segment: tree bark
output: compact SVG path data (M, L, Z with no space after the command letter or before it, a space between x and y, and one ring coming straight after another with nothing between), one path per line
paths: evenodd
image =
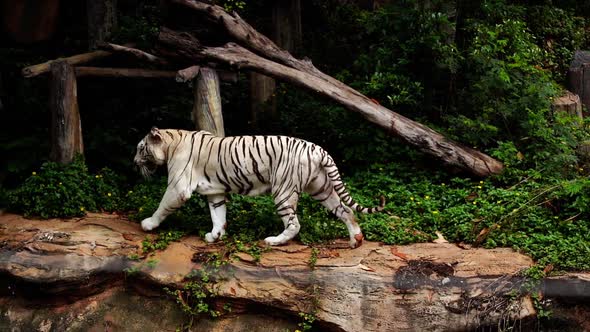
M261 125L276 120L277 116L275 93L276 87L276 83L273 78L256 72L249 72L250 88L250 112L251 110L250 118L252 126L257 129L260 129Z
M196 78L199 74L200 70L200 66L192 66L178 71L175 78L177 82L187 82L192 80Z
M215 290L214 296L208 297L210 307L220 311L224 304L231 304L232 314L218 317L219 325L203 324L204 316L197 319L191 331L285 331L264 321L261 327L245 329L245 314L250 312L269 317L279 316L294 322L290 332L302 321L301 312L314 313L316 331L482 331L514 326L523 331L538 330L534 308L527 293L532 281L524 279L521 271L534 265L533 260L509 248L484 249L432 243L393 246L367 241L359 248L350 251L344 239L310 248L294 241L284 246L269 248L255 257L243 252L232 253L240 259L232 259L218 269L206 261L210 253L219 253L222 260L233 250L222 245L209 245L197 236L191 235L149 255L140 252L145 234L138 224L109 214L89 215L73 222L56 219L38 221L11 214L0 215L2 252L0 263L3 289L0 295L0 326L9 326L17 331L48 330L48 321L55 332L72 329L72 317L83 317L73 326L85 326L79 330L103 330L107 322L116 331L130 330L129 321L140 321L144 331L162 331L173 330L187 321L176 301L187 297L168 298L173 307L145 305L155 299L166 300L161 291L164 287L181 290L191 279L185 277L196 269L209 272L210 280L202 285ZM590 327L590 273L581 272L546 278L535 292L556 316L554 322L564 331L587 331ZM105 300L118 285L126 289L116 303ZM229 329L226 319L240 318L234 329ZM146 315L145 309L167 315ZM32 322L21 317L35 317ZM61 310L46 310L47 306Z
M119 52L127 53L141 60L160 65L168 65L168 61L164 59L151 54L141 50L136 49L126 45L119 45L111 43L107 43L102 46L111 50Z
M88 34L88 45L90 50L93 50L97 48L99 44L103 43L109 39L112 33L117 28L117 0L86 0L87 10Z
M112 52L101 50L97 50L97 51L75 55L74 56L47 61L47 62L31 66L26 67L22 69L22 74L25 78L29 78L37 76L45 73L49 71L52 64L58 61L66 61L69 65L73 65L85 63L112 55Z
M273 41L281 48L290 53L296 53L301 47L302 30L301 21L301 5L300 0L276 0L273 6L272 21L273 29Z
M195 99L193 109L193 118L198 130L205 130L210 132L217 136L221 137L225 136L221 102L219 78L215 70L210 68L201 68L194 85L194 95Z
M448 164L458 167L479 176L487 176L500 173L503 167L502 163L480 152L453 141L425 126L409 119L375 103L363 95L333 78L329 80L311 73L286 66L261 57L234 43L229 43L222 47L209 47L203 46L190 34L177 32L164 28L160 31L159 40L163 45L170 46L176 52L176 56L186 59L208 59L228 64L239 69L247 69L261 73L304 87L329 98L360 114L371 122L383 128L424 152L442 160Z
M61 163L70 163L77 154L83 154L83 143L80 116L78 107L77 96L77 84L74 69L64 60L52 62L51 67L50 107L52 116L51 131L51 152L50 156L51 160Z
M272 38L277 46L289 52L293 52L300 47L301 37L301 19L300 0L276 0L272 6L272 27L271 32ZM277 109L275 94L276 88L276 83L273 78L251 71L250 77L251 116L252 124L255 128L259 128L261 124L276 121L279 115Z
M579 96L567 90L564 95L557 98L552 102L552 108L554 112L564 112L572 116L577 116L581 120L583 119L582 108L582 104Z
M177 73L176 71L155 70L131 68L113 68L91 67L82 67L75 67L76 76L81 77L87 76L102 77L136 78L175 78Z

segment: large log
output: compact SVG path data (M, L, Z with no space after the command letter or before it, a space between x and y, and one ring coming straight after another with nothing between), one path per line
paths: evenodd
M531 259L509 248L460 248L452 244L423 243L399 246L368 242L358 249L349 250L345 241L308 247L294 241L284 246L262 251L258 260L243 252L228 253L234 246L221 244L209 245L195 235L184 237L181 242L172 242L166 249L147 255L141 249L145 234L137 224L113 215L93 214L71 223L58 219L37 221L10 214L0 215L2 252L0 256L0 325L19 331L49 331L75 330L86 331L112 329L118 331L171 331L191 319L178 314L182 307L162 292L163 287L182 290L196 270L209 272L210 280L202 283L217 290L209 305L219 311L226 303L231 304L232 314L218 318L218 330L204 324L203 319L197 319L191 331L282 331L274 326L253 328L244 323L228 330L226 323L234 319L243 320L248 313L270 318L279 317L294 323L289 330L294 330L302 312L311 313L315 319L315 331L483 331L510 328L514 322L518 331L537 330L526 323L537 323L529 297L522 293L524 279L518 272L535 264ZM583 331L589 327L590 273L570 273L546 280L537 294L553 311L564 299L564 312L554 310L556 322L563 331ZM233 258L217 270L206 262L212 253ZM108 300L119 285L126 288L116 303ZM153 308L154 299L175 304Z
M335 84L311 73L292 68L261 57L234 43L229 43L221 47L208 47L201 45L195 37L186 33L179 33L169 29L163 28L159 35L160 43L170 48L165 51L170 55L174 51L176 56L186 59L208 59L227 64L240 69L247 69L261 73L304 87L338 102L351 110L359 113L369 121L385 129L426 153L442 160L446 163L470 172L478 176L487 176L500 173L503 168L502 163L478 151L462 145L449 139L429 128L392 111L376 103L342 83Z
M208 68L200 68L194 87L194 94L195 98L193 110L193 119L199 130L206 130L216 135L221 137L225 136L221 104L221 100L219 78L215 70Z
M74 70L65 60L52 62L51 67L50 100L51 118L51 151L50 156L51 160L61 163L68 163L72 161L76 154L83 154L83 143L80 117L77 99L77 85Z

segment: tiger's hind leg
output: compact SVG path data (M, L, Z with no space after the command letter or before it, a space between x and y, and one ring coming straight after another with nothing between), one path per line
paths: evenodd
M346 224L350 237L349 246L354 249L361 246L364 237L355 217L353 210L342 202L341 198L339 197L327 175L325 172L313 180L306 190L312 197L318 201L332 213Z
M267 237L264 241L269 245L279 245L284 244L296 236L301 228L296 214L296 210L299 197L298 192L293 192L290 196L286 197L279 195L274 196L276 210L279 216L282 220L285 226L285 228L283 232L277 236Z
M221 238L225 234L226 220L226 214L225 195L221 194L222 195L209 195L207 196L211 217L213 228L211 232L205 235L205 240L209 243L214 242Z

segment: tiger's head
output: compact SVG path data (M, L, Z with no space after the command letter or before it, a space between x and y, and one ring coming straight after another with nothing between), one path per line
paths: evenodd
M139 170L144 177L150 177L156 170L158 166L165 164L166 160L166 156L164 148L165 144L163 137L159 129L155 127L152 127L151 131L138 143L136 153L134 160L135 165L139 168Z

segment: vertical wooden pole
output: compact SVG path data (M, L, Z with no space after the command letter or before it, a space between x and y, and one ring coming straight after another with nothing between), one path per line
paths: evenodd
M250 86L251 112L251 118L252 126L256 129L260 128L260 124L271 121L277 117L276 110L276 99L273 97L276 89L276 84L273 78L253 72L249 72Z
M117 26L117 0L86 0L87 8L88 36L89 49L92 50L96 49L99 43L107 41Z
M73 67L63 60L59 60L52 63L50 67L51 72L50 89L51 129L51 149L50 160L62 163L68 163L72 161L76 154L83 154L83 142L80 117L77 98L77 86L75 74Z
M217 72L210 68L200 68L199 74L194 85L194 95L193 118L198 130L205 130L210 132L217 136L221 137L225 136L221 102L219 78Z
M301 12L301 7L300 0L279 0L274 3L272 16L273 32L273 41L280 47L291 53L298 51L301 47L302 37Z
M275 0L272 6L272 26L271 39L280 47L290 52L296 51L301 46L301 7L300 0ZM278 115L275 96L276 84L273 78L260 74L252 72L250 76L251 114L252 127L257 128L263 123L277 119Z

